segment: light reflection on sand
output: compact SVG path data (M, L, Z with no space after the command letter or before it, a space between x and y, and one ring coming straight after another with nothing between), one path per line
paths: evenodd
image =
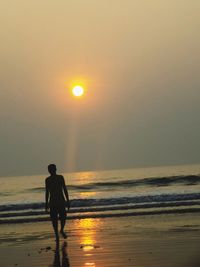
M84 256L87 257L87 261L84 264L84 266L95 267L96 265L92 258L94 256L93 251L97 246L96 247L97 241L97 230L99 227L100 221L96 219L88 218L79 221L80 233L80 243L84 253Z
M94 249L94 246L96 242L96 229L98 224L98 220L95 220L91 218L87 218L79 221L79 225L81 229L80 242L82 247L84 251L89 251Z

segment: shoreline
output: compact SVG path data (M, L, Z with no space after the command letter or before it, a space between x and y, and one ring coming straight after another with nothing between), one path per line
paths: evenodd
M119 213L96 214L69 216L68 215L67 220L71 220L92 219L99 219L127 217L148 216L152 216L176 214L180 215L181 214L190 214L199 213L200 215L200 208L191 207L193 208L189 208L173 209L174 208L169 209L155 210L147 211L143 211L123 213L119 212ZM0 225L9 224L31 223L44 222L50 222L50 217L46 217L44 218L16 219L7 220L3 219L2 221L0 218ZM190 205L185 205L188 206L199 206L199 203L198 203ZM178 205L174 205L175 208Z
M66 223L67 240L60 239L60 246L57 252L51 225L49 222L28 223L7 225L1 225L0 233L1 235L0 244L1 266L5 267L16 266L23 267L28 266L32 267L45 266L59 266L58 263L64 261L66 266L76 267L80 266L107 267L119 267L123 266L132 267L147 267L159 266L166 267L194 267L192 261L198 259L200 242L198 235L200 228L200 214L196 213L191 216L187 214L132 217L108 218L95 219L91 218L76 220L71 220Z

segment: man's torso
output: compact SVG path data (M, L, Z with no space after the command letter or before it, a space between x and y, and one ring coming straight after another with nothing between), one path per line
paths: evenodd
M65 204L65 200L63 192L63 176L59 175L54 175L56 176L51 176L47 178L46 179L46 183L48 190L50 193L50 202L49 200L50 207L59 206Z

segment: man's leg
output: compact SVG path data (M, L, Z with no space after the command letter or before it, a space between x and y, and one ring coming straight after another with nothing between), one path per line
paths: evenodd
M55 235L56 239L56 241L59 241L58 228L58 219L52 219L52 223Z
M65 239L67 237L64 231L64 229L66 221L66 213L65 208L64 206L60 212L60 216L61 228L60 232Z
M66 220L62 218L61 221L61 230L60 231L62 235L64 233L64 229L66 221Z
M57 242L59 241L58 226L58 213L56 209L50 209L50 213L52 224L54 231L56 239L56 243Z

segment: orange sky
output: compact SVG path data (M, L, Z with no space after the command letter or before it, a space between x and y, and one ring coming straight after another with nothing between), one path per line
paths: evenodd
M0 159L2 174L27 174L44 172L45 166L50 162L56 162L62 171L126 168L126 167L193 163L199 162L200 154L199 139L200 133L199 118L200 80L199 76L200 58L199 54L200 40L199 30L200 24L200 4L198 0L184 1L140 0L136 1L106 0L49 1L34 0L25 1L19 0L10 2L5 0L0 5L0 31L1 35L0 54L1 61L0 72L0 104L1 134L0 145L3 152ZM74 79L82 79L86 84L87 92L81 101L77 101L69 95L70 85Z

